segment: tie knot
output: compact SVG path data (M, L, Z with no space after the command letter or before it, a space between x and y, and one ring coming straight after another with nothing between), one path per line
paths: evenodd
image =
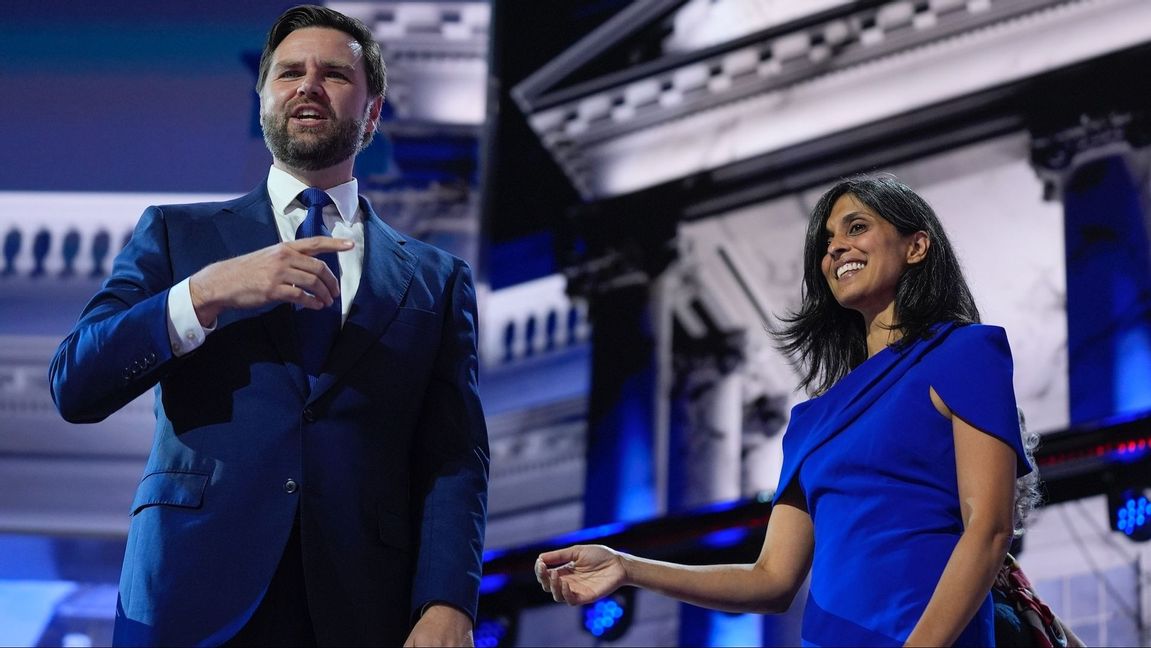
M333 202L329 195L323 190L313 187L309 187L300 194L299 199L304 206L309 209L316 208L320 208L332 204Z
M305 220L297 227L296 238L330 235L324 223L323 212L323 207L333 202L325 191L313 187L305 190L299 195L299 200L307 209Z

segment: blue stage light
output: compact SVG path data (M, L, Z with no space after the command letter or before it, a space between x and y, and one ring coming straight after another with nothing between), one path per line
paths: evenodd
M609 596L594 603L584 606L583 628L594 637L600 640L613 641L622 637L630 626L634 603L634 589L627 588L616 592Z
M1148 519L1151 515L1151 502L1148 498L1146 492L1141 489L1128 488L1121 491L1114 491L1108 494L1108 501L1112 528L1122 533L1134 541L1145 541L1151 538L1151 527L1148 523Z
M481 616L477 620L473 633L474 647L479 648L498 648L515 645L515 623L513 615L500 614L495 616Z

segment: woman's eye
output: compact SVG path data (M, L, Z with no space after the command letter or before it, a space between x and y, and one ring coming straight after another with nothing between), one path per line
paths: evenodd
M865 224L857 222L852 224L849 228L849 232L853 234L858 234L866 229Z

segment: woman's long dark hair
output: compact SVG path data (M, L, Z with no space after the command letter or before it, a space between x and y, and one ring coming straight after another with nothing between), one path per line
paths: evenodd
M774 333L779 345L800 371L802 388L813 394L821 394L867 358L866 335L862 314L838 305L822 273L821 262L827 250L826 222L835 202L848 193L889 222L903 235L925 231L930 242L926 257L922 262L908 266L900 278L896 289L894 329L902 334L901 343L929 337L931 326L942 322L979 323L979 313L952 247L933 209L918 195L903 183L890 176L855 176L841 181L823 194L814 208L806 232L801 309L780 318L785 325Z

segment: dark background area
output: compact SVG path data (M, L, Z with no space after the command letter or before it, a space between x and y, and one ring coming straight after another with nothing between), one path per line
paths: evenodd
M510 93L516 85L628 5L632 0L584 0L576 2L542 2L530 0L493 0L492 5L491 35L489 47L489 118L484 137L481 189L481 205L485 234L490 243L489 280L494 289L556 272L553 232L570 207L580 202L578 194L537 138Z

